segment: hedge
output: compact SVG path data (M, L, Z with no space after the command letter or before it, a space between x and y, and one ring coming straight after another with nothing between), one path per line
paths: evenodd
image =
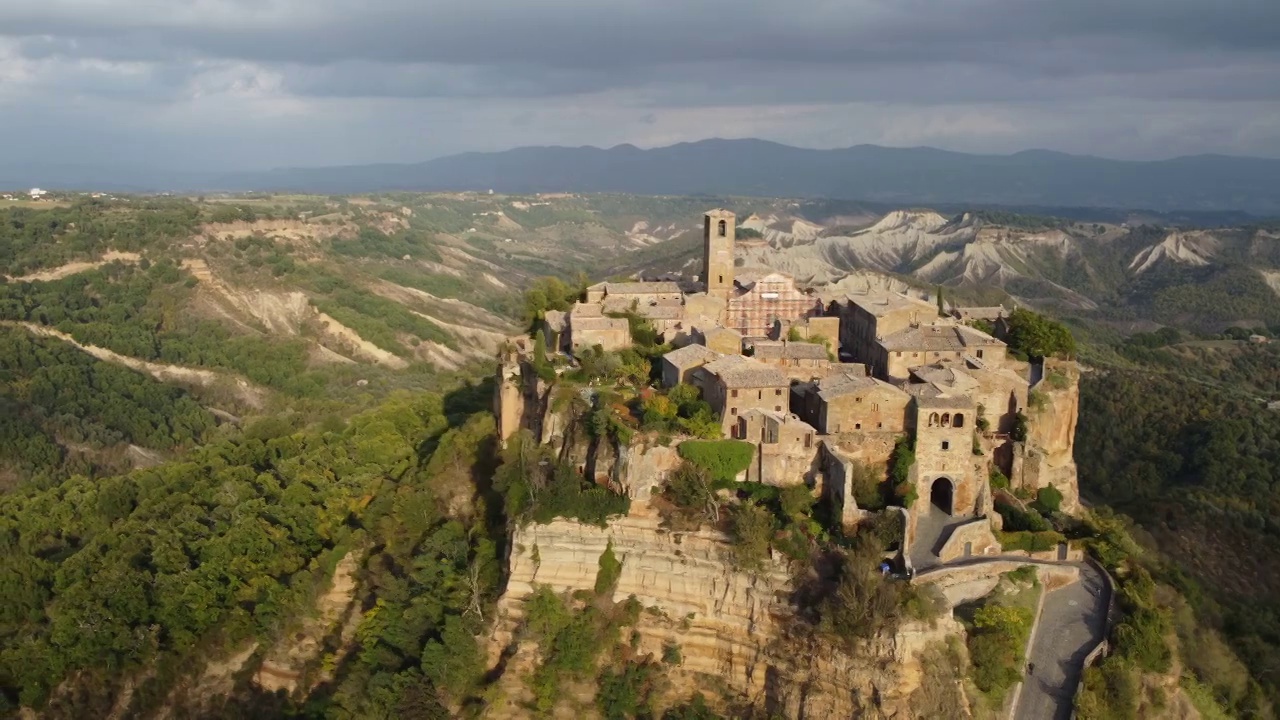
M750 465L754 452L754 445L745 441L725 439L723 440L692 440L681 443L677 449L681 457L707 470L711 475L713 480L732 481Z

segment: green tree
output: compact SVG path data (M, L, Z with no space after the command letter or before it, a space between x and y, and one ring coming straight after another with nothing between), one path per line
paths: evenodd
M764 508L750 501L745 501L733 507L730 517L730 533L733 543L731 550L735 565L742 570L753 571L761 569L769 558L769 552L776 528L773 514Z
M1024 308L1013 310L1008 319L1008 335L1007 339L1011 352L1036 360L1048 357L1074 358L1076 348L1074 338L1065 326Z

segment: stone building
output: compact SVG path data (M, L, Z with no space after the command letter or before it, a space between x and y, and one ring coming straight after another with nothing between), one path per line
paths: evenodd
M823 344L833 358L840 353L840 317L832 315L821 316L813 316L790 322L779 321L773 333L773 337L780 339L789 339L794 334L799 340Z
M714 326L703 330L696 330L693 337L701 339L701 344L714 351L726 355L742 355L743 337L735 331L722 327Z
M669 302L681 303L683 296L681 288L677 282L602 282L588 287L586 291L586 303L602 305L607 312L618 312L627 310L633 305L647 305L652 303Z
M707 294L721 298L728 298L734 291L736 217L733 213L723 209L714 209L704 214L704 253L701 280L705 285Z
M750 409L756 409L780 412L787 410L789 403L789 382L777 368L739 355L730 355L705 365L693 371L694 384L701 388L703 397L721 418L723 432L731 436L736 433L738 416Z
M978 514L977 502L987 476L978 474L974 466L985 466L972 452L977 403L967 396L923 394L914 398L912 423L915 436L915 463L912 468L919 500L912 509L914 513L927 512L932 505L951 517L970 517Z
M589 348L598 345L606 351L614 351L630 347L631 341L629 324L625 318L612 318L604 316L602 307L598 304L586 303L577 303L569 312L567 324L569 338L568 345L571 349Z
M776 366L791 380L807 381L825 377L832 363L825 346L806 342L756 340L749 344L749 356L757 360Z
M998 367L1005 361L1006 344L978 330L961 325L949 324L934 324L906 328L879 339L872 347L872 354L865 360L876 376L891 381L902 381L907 379L912 368L945 361L959 362L971 357L991 367Z
M1000 434L1011 433L1015 424L1017 413L1027 406L1029 387L1027 378L1010 367L991 367L973 358L969 358L963 361L933 364L913 369L910 373L909 384L929 384L940 394L962 394L973 398L989 425L989 432Z
M796 413L824 434L834 434L863 431L900 432L907 431L907 417L911 396L894 386L877 379L854 373L838 373L815 382L797 385L792 389Z
M950 309L950 314L959 321L964 323L968 323L978 320L993 323L1005 316L1007 312L1003 306L991 306L987 307L954 307Z
M821 300L796 288L794 281L791 277L780 273L769 273L748 283L739 283L735 292L728 297L727 317L724 325L737 331L745 337L766 338L779 321L794 322L823 313Z
M839 317L840 341L843 350L852 355L855 360L868 363L879 353L878 342L884 337L908 328L937 320L938 316L936 307L926 302L897 293L886 292L847 296L831 303L827 313Z
M722 354L713 351L702 345L696 344L691 344L682 348L666 353L662 359L663 385L669 388L681 383L693 384L693 371L722 357Z
M818 468L819 442L816 429L791 413L752 409L738 416L738 424L733 433L735 437L752 442L756 447L752 461L747 470L747 481L782 487L801 484L813 485Z

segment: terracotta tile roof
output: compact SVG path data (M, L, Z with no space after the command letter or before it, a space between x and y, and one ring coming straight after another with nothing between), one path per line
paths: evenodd
M693 366L698 364L711 362L721 357L721 354L711 350L703 345L693 344L666 353L662 358L677 367L684 368Z
M667 281L659 282L608 282L602 283L606 295L631 295L680 293L681 289L679 283Z
M908 328L885 337L878 342L888 351L957 351L972 347L1002 346L1004 343L978 330L960 325L933 325Z
M936 307L925 301L894 292L873 292L865 294L850 294L843 296L846 301L877 317L893 311L910 308L922 311L931 311L936 314Z
M784 341L756 341L752 343L754 357L765 360L782 359L816 359L823 360L828 359L828 354L825 346L813 343Z
M846 395L874 390L886 390L902 392L893 386L880 380L871 377L848 374L844 375L833 375L818 381L818 396L824 400L829 400Z
M730 355L703 366L704 370L716 376L728 387L783 387L788 385L788 381L776 367L737 355Z

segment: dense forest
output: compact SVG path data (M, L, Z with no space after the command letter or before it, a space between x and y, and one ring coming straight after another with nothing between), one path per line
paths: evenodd
M381 622L362 624L361 650L353 668L314 711L333 705L345 717L395 716L397 704L462 690L476 678L454 665L476 656L472 608L481 609L492 597L499 576L498 547L482 500L474 512L447 513L443 462L463 469L468 501L471 494L469 464L491 462L482 444L492 438L492 420L484 416L450 431L440 395L396 397L380 408L355 417L344 428L297 433L269 420L190 452L183 461L107 479L75 478L49 489L23 488L0 499L0 691L0 705L48 706L51 717L102 716L116 700L124 679L146 670L131 698L135 712L165 703L175 679L211 650L277 637L314 597L342 556L367 550L365 593L376 597ZM238 713L277 702L271 697L238 696L229 703L250 703ZM53 691L67 677L75 678L71 686Z
M214 418L183 391L132 371L102 362L57 341L34 338L25 330L0 326L0 433L0 470L41 486L66 477L72 472L95 474L117 470L119 465L95 461L91 453L126 443L156 450L187 448L201 441L214 425ZM81 448L80 458L67 455L64 446Z
M1280 698L1280 584L1274 572L1280 554L1280 411L1272 410L1238 385L1222 385L1167 372L1154 363L1145 370L1103 370L1087 374L1081 385L1080 421L1076 448L1082 493L1096 502L1106 503L1136 519L1162 556L1161 578L1181 591L1193 605L1200 623L1221 628L1275 704ZM1277 372L1280 366L1272 361L1258 379ZM1183 654L1195 665L1195 654Z

